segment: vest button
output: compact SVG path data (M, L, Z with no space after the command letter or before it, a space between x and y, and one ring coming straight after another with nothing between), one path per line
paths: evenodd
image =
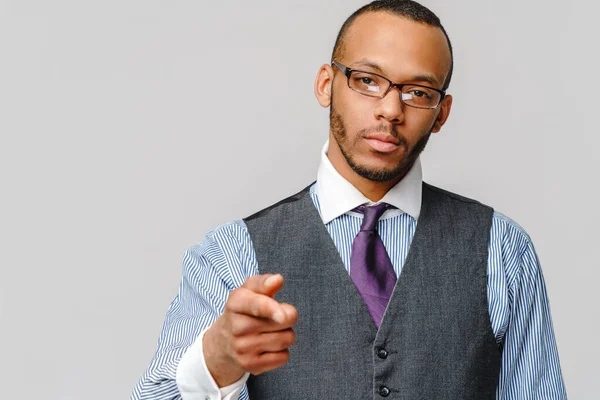
M380 396L385 397L389 396L390 394L390 389L385 386L381 386L378 392Z
M382 359L386 359L388 355L388 353L385 349L381 348L377 350L377 356Z

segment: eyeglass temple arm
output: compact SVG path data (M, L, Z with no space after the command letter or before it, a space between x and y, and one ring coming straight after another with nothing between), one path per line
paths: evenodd
M336 66L338 68L346 75L348 75L351 70L351 69L335 61L332 61L332 65Z

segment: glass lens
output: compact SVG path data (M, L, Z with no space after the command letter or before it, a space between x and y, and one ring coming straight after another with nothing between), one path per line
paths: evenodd
M368 96L381 97L385 94L391 84L387 79L372 73L357 71L352 71L348 81L350 87L354 90ZM403 85L401 90L402 92L401 98L404 103L413 107L429 109L437 107L441 99L441 94L433 89L418 85Z
M402 88L402 98L403 102L409 105L421 108L433 108L437 106L442 95L438 92L429 88L417 85L408 85L403 87Z
M350 87L359 92L367 95L374 96L382 96L390 85L388 81L383 78L373 74L362 72L357 71L353 71L349 79L349 83Z

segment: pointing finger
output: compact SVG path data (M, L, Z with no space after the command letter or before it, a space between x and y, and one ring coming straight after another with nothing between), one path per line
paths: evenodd
M272 297L280 290L283 284L283 276L280 274L265 274L261 275L256 275L249 278L246 281L242 286L243 287L257 293Z
M280 324L285 324L287 319L287 314L280 304L276 300L269 296L257 293L245 287L242 287L232 292L225 306L231 311L235 313L247 315L259 318L264 318L271 319Z

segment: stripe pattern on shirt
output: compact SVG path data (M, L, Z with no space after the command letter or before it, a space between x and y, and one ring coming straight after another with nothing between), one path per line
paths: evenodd
M487 266L488 285L487 290L491 326L497 341L503 349L502 362L496 399L502 400L567 399L562 377L546 289L538 258L530 238L522 228L506 216L495 211L492 223ZM178 293L169 308L152 362L134 389L131 400L151 399L156 400L181 399L174 379L178 362L203 329L211 325L223 311L224 305L230 291L242 285L248 277L260 273L250 236L243 221L237 220L223 225L209 232L201 243L189 249L184 255L182 279ZM415 232L417 221L406 213L396 214L391 217L383 216L378 223L378 229L397 276L400 276ZM326 227L349 273L352 241L361 227L362 215L349 212L329 222ZM313 184L309 191L316 208L320 210L319 202ZM249 399L245 387L239 397L243 400Z

